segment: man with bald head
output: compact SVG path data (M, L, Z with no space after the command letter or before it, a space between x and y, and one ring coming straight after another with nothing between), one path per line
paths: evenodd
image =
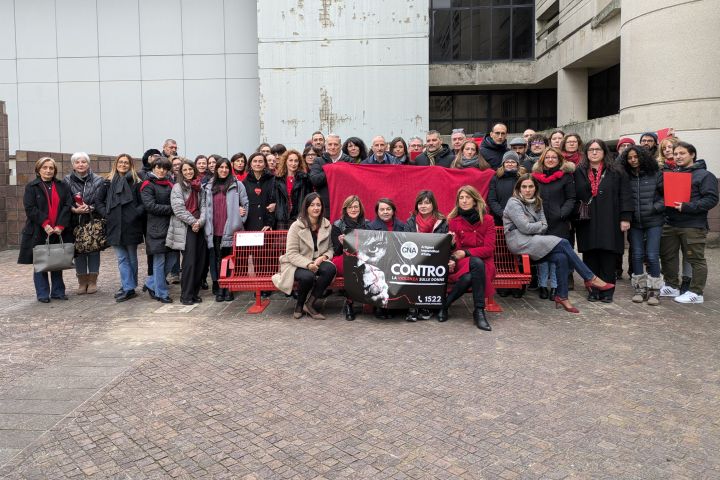
M373 164L377 165L396 164L400 163L398 159L387 152L387 144L383 136L377 136L373 138L371 148L373 153L366 158L361 164Z

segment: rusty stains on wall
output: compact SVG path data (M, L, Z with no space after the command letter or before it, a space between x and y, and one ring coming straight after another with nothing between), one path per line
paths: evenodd
M329 132L333 132L339 123L345 123L351 121L351 119L348 115L341 116L333 112L332 105L333 99L328 93L326 88L320 87L320 94L319 116L320 124L320 129Z

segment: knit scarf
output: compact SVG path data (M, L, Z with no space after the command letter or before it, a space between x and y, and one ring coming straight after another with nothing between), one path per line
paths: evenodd
M142 184L140 188L141 193L143 189L151 183L158 185L168 186L168 187L172 188L173 185L172 182L166 179L158 179L154 176L154 181L149 180L145 180Z
M558 169L551 173L551 171L535 172L532 173L532 176L541 183L548 184L558 180L563 177L564 173L563 171Z
M664 161L665 166L666 166L671 169L674 170L678 167L677 166L674 160L675 159L671 159L665 158Z
M199 194L201 186L201 180L198 176L190 182L190 194L185 202L185 206L188 212L192 215L197 219L200 217L199 198Z
M563 156L565 160L571 162L576 165L579 163L580 159L580 151L576 151L572 153L566 152L562 152Z
M106 202L108 211L119 205L124 205L133 202L133 195L131 185L134 181L131 173L129 172L124 175L117 174L114 176L109 189Z
M591 188L591 193L592 197L596 197L598 193L600 184L604 175L603 171L604 169L603 164L598 165L597 169L589 168L588 171L588 176Z
M437 150L433 152L429 150L426 150L425 153L429 160L431 165L435 165L435 157L439 154L442 149L442 147Z
M470 225L478 223L480 221L480 217L479 212L475 209L464 210L458 207L458 214L466 220Z
M467 159L463 157L460 162L460 167L463 168L475 167L479 167L479 158L478 156L474 156L473 158Z
M434 215L431 214L426 217L418 213L415 218L417 227L417 231L421 233L432 233L437 220Z

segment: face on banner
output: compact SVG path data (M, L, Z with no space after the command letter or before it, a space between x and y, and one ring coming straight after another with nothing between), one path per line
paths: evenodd
M433 234L360 230L354 230L345 235L344 246L346 254L344 260L345 289L348 296L359 302L387 308L406 308L414 306L427 307L441 307L446 293L451 237L446 234Z

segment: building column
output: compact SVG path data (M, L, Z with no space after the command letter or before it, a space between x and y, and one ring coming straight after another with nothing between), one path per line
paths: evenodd
M558 71L557 88L557 125L563 125L574 123L583 122L588 120L588 78L587 69L579 68L575 69L571 68L565 68Z

